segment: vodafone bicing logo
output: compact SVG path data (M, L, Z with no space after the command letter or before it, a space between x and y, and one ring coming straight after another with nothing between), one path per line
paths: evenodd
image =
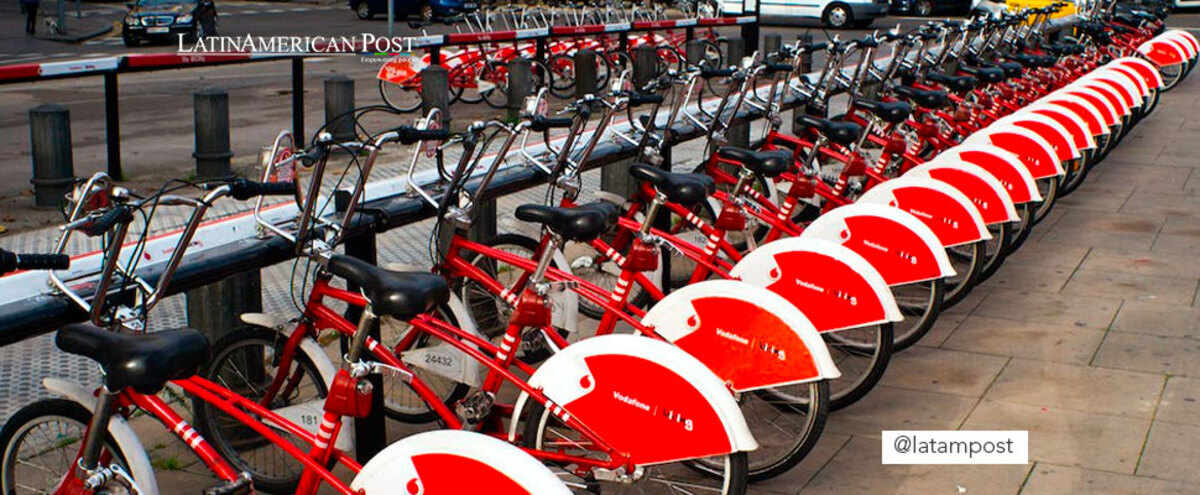
M695 426L693 420L689 418L687 414L667 407L649 404L638 398L628 395L616 390L612 390L612 397L615 401L623 405L640 411L646 414L657 416L680 425L684 430L689 432L694 431Z

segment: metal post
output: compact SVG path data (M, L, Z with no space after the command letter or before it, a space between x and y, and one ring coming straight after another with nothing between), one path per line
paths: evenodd
M217 282L185 292L187 325L204 333L211 342L215 342L227 333L242 325L239 318L241 314L262 312L261 274L257 269L227 277Z
M755 0L753 10L744 13L751 14L755 17L755 21L741 25L741 38L745 43L745 48L750 54L759 48L760 21L759 0Z
M520 57L509 62L507 105L507 119L511 122L515 122L519 117L523 101L533 90L533 67L531 59Z
M117 180L124 180L121 162L120 136L119 99L118 74L114 71L104 73L105 107L107 156L107 168L109 176Z
M387 0L387 20L388 38L395 38L395 8L394 4L396 0Z
M307 143L307 139L305 127L304 102L305 93L304 76L304 61L303 57L296 57L291 60L292 78L292 104L293 136L297 147L304 147Z
M805 52L800 55L801 59L800 66L801 73L807 74L813 72L813 57L811 53ZM798 40L800 40L802 45L806 45L811 44L813 39L811 35L806 33L797 37Z
M355 458L359 463L365 463L385 448L387 444L385 417L383 413L383 386L381 377L375 373L366 377L372 386L372 407L370 412L365 418L356 418L354 422L355 445L356 449ZM374 265L378 264L376 233L370 232L349 237L344 244L344 254L359 259ZM342 189L334 193L335 210L341 215L348 206L350 195L348 190ZM345 317L348 321L358 323L362 313L361 309L351 306L346 310ZM380 338L380 328L377 320L368 333L377 342ZM346 352L347 339L343 335L342 342L342 352ZM348 290L355 291L359 288L348 282Z
M685 43L685 58L689 66L697 66L704 62L704 57L705 43L701 40L691 40Z
M326 130L332 134L335 139L341 141L355 139L356 135L352 113L355 107L354 82L350 77L339 74L326 79L324 83L325 101L325 114Z
M637 184L629 174L629 168L634 160L623 160L601 168L601 189L610 192L626 197L632 196L637 190ZM633 82L634 88L639 90L655 77L656 68L658 60L655 48L651 46L638 46L633 51Z
M776 33L768 33L763 36L763 51L764 57L768 55L777 54L779 51L782 44L782 38L780 34Z
M580 50L573 55L573 59L575 79L575 92L577 98L581 98L586 95L597 93L597 56L596 52L589 50ZM610 77L618 77L610 74Z
M32 166L32 180L35 191L35 205L39 207L59 207L74 180L73 173L73 162L69 110L65 106L58 104L42 104L30 110L30 119Z
M55 35L65 34L66 28L66 12L65 7L66 0L58 0L57 5L57 9L56 18L57 16L58 29L62 32L51 33Z
M730 126L726 132L726 135L729 145L746 148L749 147L750 124L746 122L744 123L736 123ZM747 39L731 38L727 46L727 51L726 58L731 65L741 66L741 61L746 56L748 43Z
M439 65L430 65L420 71L421 86L422 112L427 115L432 108L439 108L441 112L443 128L450 122L448 70Z
M232 177L231 159L233 155L230 145L230 125L228 101L228 94L222 89L208 87L202 89L194 94L194 115L195 150L193 154L196 162L196 176L198 180L220 179Z

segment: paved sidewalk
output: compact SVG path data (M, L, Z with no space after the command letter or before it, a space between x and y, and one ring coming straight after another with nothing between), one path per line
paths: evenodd
M1000 494L1025 493L1197 493L1200 472L1194 468L1200 456L1200 365L1200 302L1197 293L1200 269L1200 173L1192 174L1200 159L1200 78L1193 77L1165 96L1157 111L1140 125L1076 193L1064 199L997 274L940 319L934 330L917 346L894 357L883 383L862 402L833 415L814 453L792 472L751 489L753 494L839 493ZM893 429L1029 430L1031 464L1023 466L881 466L880 431ZM135 423L159 468L162 493L185 493L210 483L201 463L143 418ZM93 367L84 362L56 359L43 338L20 346L20 358L5 349L0 361L0 378L31 371L20 364L33 356L55 363L61 376L91 376ZM381 252L391 260L419 261L424 258L427 223L380 236ZM286 284L283 266L265 272L266 285ZM0 386L0 410L20 407L7 393L15 387ZM282 309L288 304L282 290L266 306ZM183 314L178 300L169 307L168 321Z

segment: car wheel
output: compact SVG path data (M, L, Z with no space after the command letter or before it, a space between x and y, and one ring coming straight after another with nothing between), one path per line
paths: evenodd
M369 20L373 18L375 14L371 9L369 4L365 1L358 3L355 8L356 16L361 20Z
M914 4L913 9L914 13L918 16L925 17L930 16L933 12L933 0L917 0Z
M827 7L822 16L823 23L828 27L838 29L846 28L854 21L852 12L846 4L839 3L835 3Z
M135 47L140 44L140 40L123 32L122 37L123 42L126 47Z

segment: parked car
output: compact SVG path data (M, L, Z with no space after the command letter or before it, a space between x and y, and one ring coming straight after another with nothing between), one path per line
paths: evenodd
M832 28L867 28L877 18L887 16L888 0L759 0L759 11L762 16L780 19L819 19L825 25ZM751 11L753 10L753 0L721 0L721 13L736 15L744 14L748 4Z
M396 19L418 19L422 21L427 21L454 16L459 14L476 10L479 4L477 0L392 0ZM378 15L386 17L388 10L387 0L349 0L348 4L360 20L369 20Z
M128 11L122 22L122 37L125 45L132 47L146 41L174 42L183 33L186 42L193 42L199 38L215 35L217 31L217 11L213 0L138 0L126 3Z
M930 16L937 13L943 13L963 14L968 12L972 6L973 0L891 0L891 7L890 11L893 13L905 13L923 17Z

